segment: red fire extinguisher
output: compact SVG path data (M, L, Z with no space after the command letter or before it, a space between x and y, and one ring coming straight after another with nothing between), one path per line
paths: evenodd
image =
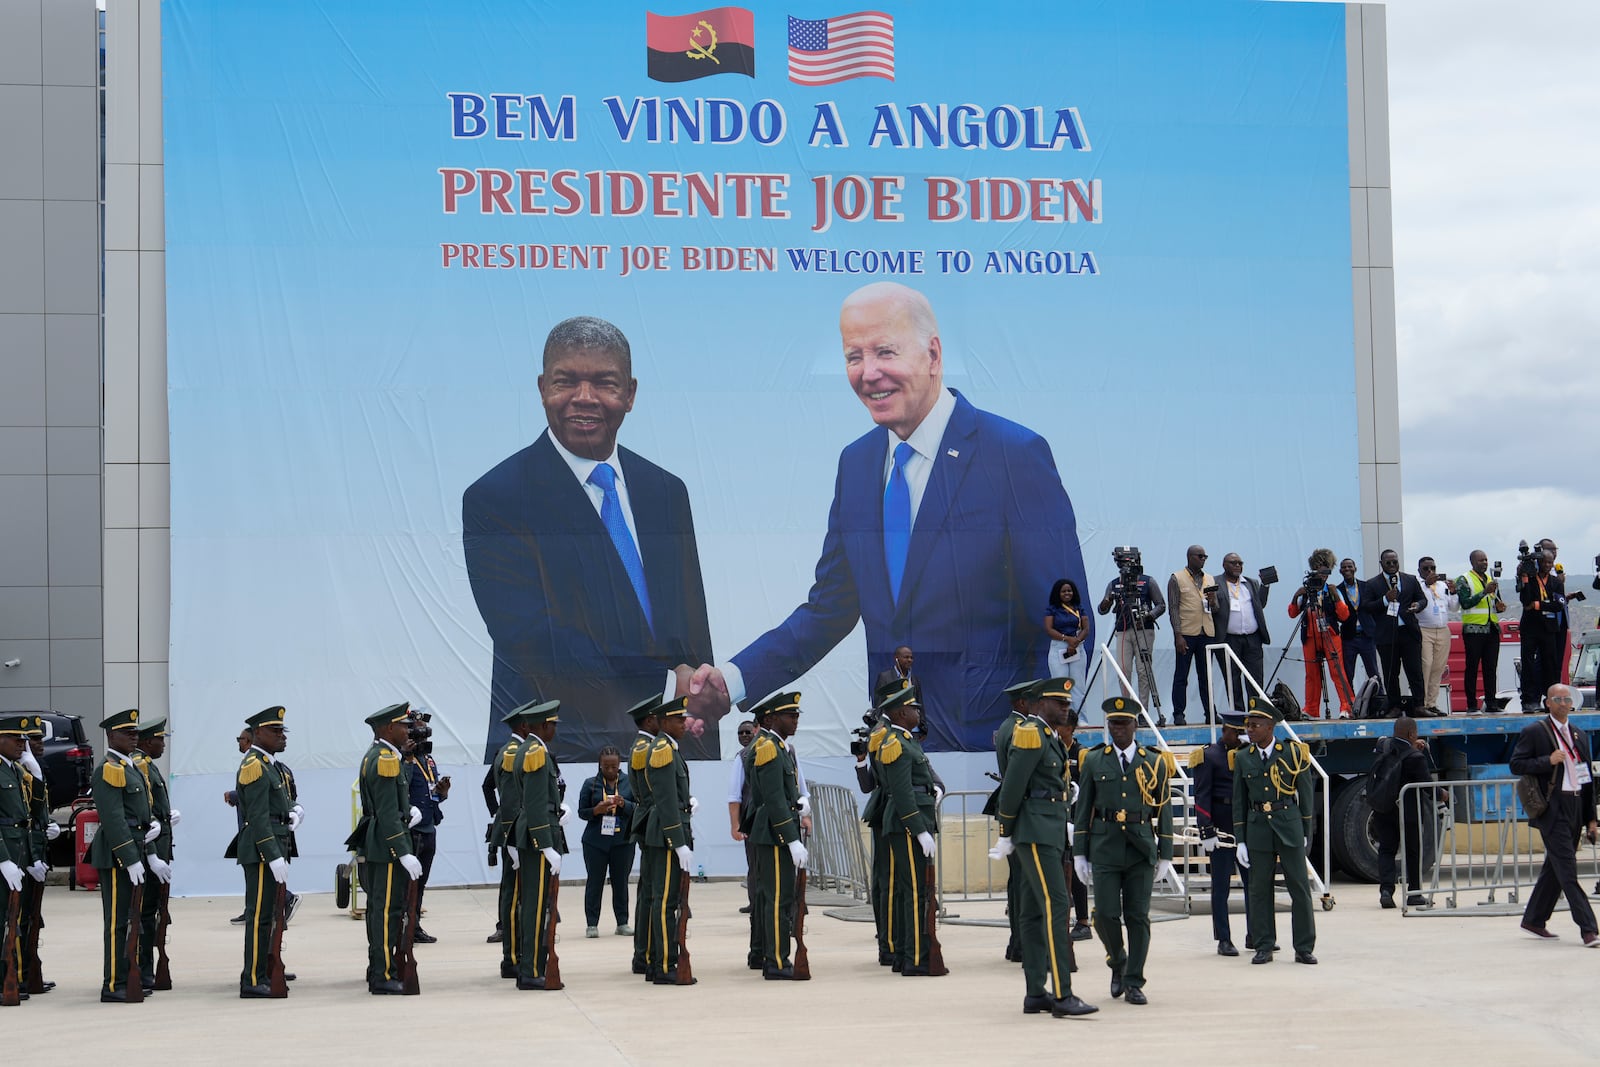
M92 806L74 807L71 819L74 838L74 864L68 888L97 890L99 885L99 871L88 862L88 849L99 827L98 813Z

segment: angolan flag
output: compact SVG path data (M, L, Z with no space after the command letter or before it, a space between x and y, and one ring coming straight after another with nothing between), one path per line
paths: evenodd
M753 78L755 74L754 29L752 11L736 7L720 7L686 15L663 15L647 12L648 77L657 81L680 82L720 74L741 74Z
M894 26L892 16L883 12L867 11L821 19L802 19L790 16L788 20L788 72L790 81L804 85L826 85L854 78L877 77L894 80Z

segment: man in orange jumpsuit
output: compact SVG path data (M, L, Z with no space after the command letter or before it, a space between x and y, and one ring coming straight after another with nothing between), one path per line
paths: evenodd
M1305 669L1305 715L1319 718L1323 688L1322 671L1326 667L1340 706L1339 718L1349 718L1353 702L1353 694L1343 667L1342 650L1337 623L1348 619L1350 612L1348 604L1327 581L1337 561L1333 551L1324 548L1315 550L1308 560L1310 573L1304 585L1295 594L1287 608L1290 618L1301 618L1300 631Z

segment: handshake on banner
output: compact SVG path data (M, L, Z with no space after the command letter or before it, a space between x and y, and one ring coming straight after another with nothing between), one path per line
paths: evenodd
M686 664L681 664L674 668L676 683L674 697L688 696L687 715L688 733L700 737L708 724L714 724L729 712L732 703L726 681L720 669L707 663L694 668Z

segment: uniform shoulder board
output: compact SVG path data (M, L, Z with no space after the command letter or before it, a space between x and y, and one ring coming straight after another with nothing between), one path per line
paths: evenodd
M534 745L524 754L521 768L524 773L534 773L544 768L547 757L547 750L541 745Z
M1237 753L1237 749L1229 749L1227 753L1227 764L1230 772L1235 770L1235 758Z
M1168 777L1176 776L1177 766L1175 754L1169 750L1161 750L1159 754L1161 762Z
M893 764L901 755L903 750L899 736L893 733L888 733L881 742L878 752L878 758L882 764Z
M1036 724L1030 722L1017 725L1013 732L1011 740L1013 747L1026 750L1040 748L1042 744L1042 737Z
M1102 749L1103 753L1107 755L1112 755L1116 751L1113 745L1109 744L1104 745Z
M401 762L399 756L386 748L378 757L377 764L377 772L380 777L389 778L398 777L401 772Z
M263 773L262 764L258 758L252 757L244 762L239 769L237 777L239 785L249 785L259 780Z
M653 769L659 769L670 765L673 761L674 751L670 742L662 737L651 750L649 758L649 766Z
M632 770L639 771L644 769L646 765L648 757L648 745L636 745L631 753L630 762L630 766Z
M1200 767L1204 763L1205 751L1203 748L1195 748L1190 753L1188 759L1188 767L1192 769Z
M777 750L771 739L767 737L758 737L755 744L754 761L756 766L763 766L776 758Z
M102 774L104 782L114 788L120 789L125 787L126 781L125 769L121 762L107 759L103 765Z
M887 727L880 726L871 732L868 741L868 753L875 756L879 751L887 734Z
M516 746L508 744L505 749L501 761L501 770L508 773L514 771L515 767L515 762Z
M1309 746L1303 742L1296 741L1292 743L1295 752L1299 759L1308 763L1311 757Z

